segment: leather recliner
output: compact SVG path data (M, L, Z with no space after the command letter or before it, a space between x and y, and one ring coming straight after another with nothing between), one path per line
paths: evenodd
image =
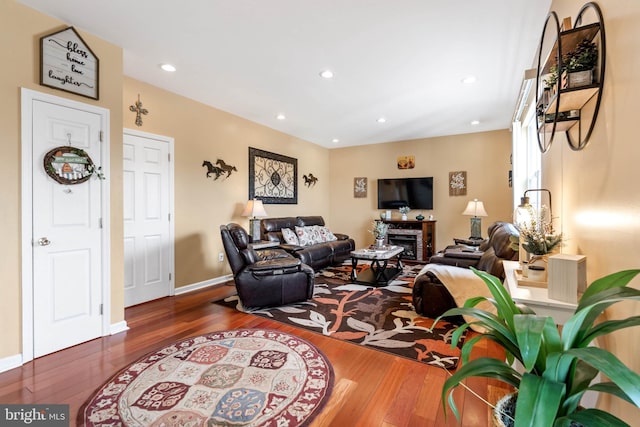
M234 223L220 226L222 241L234 278L235 285L242 305L247 308L279 306L308 300L313 296L314 284L314 273L313 269L285 251L280 249L254 250L250 242L250 238L242 226Z
M496 222L488 227L488 239L481 244L474 259L470 257L464 258L463 253L456 256L446 256L446 250L441 253L431 257L429 263L435 263L449 265L453 268L468 268L472 266L476 268L487 272L499 278L504 280L503 260L518 260L518 250L513 248L511 243L513 238L518 239L519 233L513 224L506 222ZM417 313L432 318L436 318L449 309L457 306L453 298L447 289L432 272L426 271L415 278L413 290L413 304Z

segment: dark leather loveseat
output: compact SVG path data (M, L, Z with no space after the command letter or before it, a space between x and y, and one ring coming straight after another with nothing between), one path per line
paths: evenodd
M487 272L499 278L504 280L503 260L518 260L518 251L512 247L511 236L519 237L519 231L509 222L496 222L488 227L488 239L480 245L477 252L467 252L463 246L450 247L441 253L431 257L429 262L448 265L454 268L466 268L473 267ZM428 317L435 318L439 316L449 309L457 306L453 298L447 289L432 272L426 271L415 278L413 290L413 303L417 313Z
M335 240L325 241L304 246L299 244L292 244L286 243L282 229L288 229L296 233L296 227L300 228L317 226L320 227L325 227L324 219L320 216L299 216L297 217L292 217L270 218L261 220L261 239L280 243L280 247L299 259L305 264L309 265L315 270L321 269L329 266L339 264L350 257L350 252L355 249L355 241L345 234L335 233L329 233L335 237Z

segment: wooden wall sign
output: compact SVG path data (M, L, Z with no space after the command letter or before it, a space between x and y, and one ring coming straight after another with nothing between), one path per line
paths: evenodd
M99 99L99 60L72 26L63 30L41 37L40 42L40 84L46 86L94 99Z
M455 172L449 172L449 196L459 196L466 195L467 191L467 171L457 171Z

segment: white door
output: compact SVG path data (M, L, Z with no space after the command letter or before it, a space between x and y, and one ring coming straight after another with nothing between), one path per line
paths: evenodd
M171 194L170 147L171 139L125 129L123 147L123 176L124 242L125 306L130 306L169 295L171 294L171 276L173 261L173 238L171 230Z
M70 146L84 150L96 166L102 165L100 142L103 116L98 114L34 99L32 106L32 266L33 298L33 355L37 357L98 337L102 335L102 318L103 236L101 227L102 217L102 181L95 176L82 183L71 185L58 183L45 172L43 160L48 152L57 147Z

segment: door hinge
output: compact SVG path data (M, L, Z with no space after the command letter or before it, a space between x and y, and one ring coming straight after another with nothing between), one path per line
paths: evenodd
M171 221L171 215L169 212L168 217L168 221Z
M102 315L103 315L103 304L100 304L99 309L99 314Z
M168 153L168 160L170 163L171 159L171 155L172 154Z
M169 273L169 281L173 280L172 279L172 273Z
M99 228L102 229L103 227L103 225L102 218L99 218Z
M104 133L101 129L99 132L99 141L102 142L103 142Z

